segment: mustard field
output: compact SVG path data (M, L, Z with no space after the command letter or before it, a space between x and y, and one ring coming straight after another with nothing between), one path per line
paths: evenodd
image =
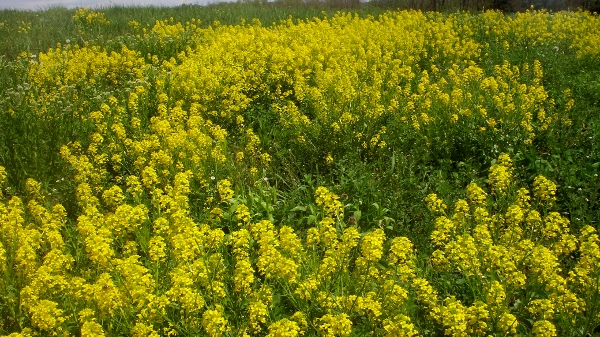
M596 14L580 11L550 13L539 9L510 15L495 11L447 14L415 11L390 11L375 15L358 11L263 22L258 18L229 24L192 18L183 22L176 17L154 20L82 8L69 13L74 34L41 51L32 31L44 27L0 15L0 30L24 40L18 57L5 49L0 63L0 336L27 336L600 336L600 177L600 21Z

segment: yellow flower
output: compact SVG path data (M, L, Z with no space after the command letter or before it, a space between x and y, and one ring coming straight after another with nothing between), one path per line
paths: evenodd
M489 177L490 185L496 190L502 193L504 193L510 184L511 182L511 176L510 169L504 166L496 164L490 168L489 173Z
M58 303L48 300L41 300L33 306L28 309L31 313L31 322L33 326L38 328L42 330L51 331L60 331L60 325L65 321L65 317L63 317L63 310L56 308L58 307Z
M255 280L254 274L254 270L251 263L247 260L238 260L235 267L234 272L234 278L233 282L235 291L238 292L246 293L250 292L252 285Z
M163 237L156 235L151 238L148 243L148 253L150 260L155 262L164 261L166 257L166 244Z
M389 252L389 258L392 263L397 263L401 264L405 263L408 258L414 253L414 248L412 242L408 238L404 237L395 237L392 241L391 246Z
M428 204L428 208L434 213L445 214L445 209L446 211L447 207L443 200L439 198L436 194L432 193L425 198L425 200Z
M534 195L543 201L550 201L556 200L555 194L557 188L555 184L551 181L546 178L542 175L538 175L534 180Z
M105 202L109 207L114 208L118 207L119 206L124 202L125 198L125 196L122 191L120 187L116 185L114 185L109 189L105 191L104 191L102 196Z
M508 333L515 334L517 330L518 322L515 316L507 312L506 312L504 313L503 313L497 325L500 330L506 333Z
M234 194L234 192L231 188L232 184L227 179L223 179L218 182L217 187L222 202L227 201L233 198Z
M94 321L87 321L85 322L84 322L81 328L81 337L101 337L105 336L104 330L100 324Z
M33 179L32 178L28 178L25 185L27 192L31 195L36 198L40 197L41 189L41 184Z
M467 322L468 318L466 308L453 296L444 299L444 305L440 309L440 316L438 320L444 325L446 335L468 337L467 328Z
M5 167L1 166L0 166L0 187L2 187L5 183L7 179L7 173ZM2 192L0 188L0 197L2 197Z
M316 201L317 205L321 207L325 212L327 216L343 217L344 212L342 203L339 201L339 197L335 194L329 191L327 188L321 186L316 189L315 193Z
M341 337L350 335L352 331L352 323L349 318L347 314L342 313L336 315L328 314L316 320L316 324L318 324L318 328L328 337L334 337L338 336Z
M224 318L221 307L218 306L214 309L206 310L202 316L202 325L209 336L214 337L218 337L222 336L229 331L228 323L227 319Z
M284 318L274 323L270 324L268 328L270 330L266 337L295 337L301 334L301 330L297 323Z
M306 245L310 247L319 244L320 240L319 230L314 227L310 227L307 232Z
M395 316L392 318L388 318L383 321L383 326L386 333L385 336L388 337L407 337L418 336L419 334L414 325L411 321L409 317L401 314Z
M262 329L261 325L265 323L268 316L268 309L266 304L259 300L255 300L250 303L248 307L249 323L251 328L254 333L259 333Z
M367 261L372 262L376 262L380 260L383 254L383 245L385 238L384 232L380 229L376 229L375 231L371 232L364 236L361 245L361 251L362 255Z
M239 204L236 209L235 211L237 219L237 220L241 222L237 224L242 225L247 224L250 222L251 216L249 209L246 205L242 204Z
M532 335L536 337L552 337L557 336L555 326L549 321L545 320L535 321L534 323L532 331Z
M467 187L467 194L469 198L469 199L473 204L477 205L485 203L486 195L485 191L475 183L470 183Z
M543 320L548 319L552 319L555 312L553 302L548 299L537 299L530 302L528 306L529 313L530 312Z

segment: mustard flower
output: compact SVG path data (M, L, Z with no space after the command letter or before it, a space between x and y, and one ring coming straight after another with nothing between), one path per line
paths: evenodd
M158 184L160 180L158 174L153 166L146 166L143 170L141 174L141 179L143 184L146 189L152 190L156 184Z
M211 209L210 214L210 219L219 222L223 217L224 213L222 209L218 207L215 207Z
M246 229L242 228L241 230L235 231L230 234L229 239L230 244L232 244L233 248L233 252L234 256L238 259L244 259L249 257L250 242L252 238L250 232Z
M131 175L126 178L127 192L128 192L135 198L140 197L143 192L142 184L140 182L138 177L133 175Z
M452 219L456 224L457 228L462 228L462 226L466 224L466 221L469 215L470 211L469 205L468 204L466 200L460 199L455 204L455 211L452 217Z
M532 335L536 337L552 337L557 336L555 327L550 321L544 320L540 320L535 322L534 323L532 331Z
M440 271L447 271L449 270L451 265L449 260L443 250L438 249L433 252L432 251L431 258L432 264Z
M412 243L408 238L404 237L395 237L392 241L391 246L389 252L389 258L392 263L399 263L401 264L406 262L410 255L414 253L414 247Z
M114 315L115 311L124 307L125 295L122 290L117 287L108 273L101 273L96 280L94 284L85 284L82 288L83 293L87 300L93 300L96 304L101 317L105 317Z
M223 315L221 306L218 306L214 309L206 310L202 316L202 325L205 330L209 336L214 337L220 337L229 331L228 322Z
M300 282L299 282L296 289L294 293L304 300L308 300L312 298L312 294L318 289L320 285L319 276L317 275L312 275Z
M382 312L381 313L382 306L381 302L376 299L377 295L375 292L369 292L366 296L361 298L357 303L360 310L368 312L368 316L377 317L381 316Z
M6 251L4 248L3 244L0 241L0 271L4 271L6 267L7 256L6 255Z
M342 235L340 236L341 241L339 247L338 247L341 251L342 255L349 254L352 249L358 245L358 242L361 236L356 227L351 227L343 229Z
M458 237L454 240L448 243L445 248L445 252L447 257L459 271L463 272L468 276L480 276L481 262L478 257L479 253L477 245L473 237L467 234L465 234Z
M265 324L268 316L268 308L266 304L262 301L258 300L253 300L248 306L248 310L249 322L251 329L254 333L259 333L262 329L262 324Z
M394 280L389 279L383 282L383 293L381 296L384 301L384 307L392 309L396 308L402 305L408 298L408 291L401 286L397 284Z
M440 316L438 320L444 325L446 335L468 337L467 328L467 322L468 318L465 306L453 296L444 299L444 305L440 309Z
M438 299L437 292L430 284L426 279L422 278L416 278L413 280L412 287L416 295L417 299L427 306L433 313L437 307L437 303Z
M339 197L335 194L329 191L327 188L321 186L316 189L315 193L316 201L317 205L321 207L325 212L326 215L332 217L343 217L344 212L342 203L339 201Z
M153 328L151 324L145 324L141 322L137 322L131 330L130 332L132 336L133 337L158 337L159 335Z
M536 210L530 210L527 214L525 221L526 226L528 231L533 235L539 234L542 229L542 219L540 213Z
M569 227L570 221L566 218L562 217L558 212L550 212L544 220L544 226L542 229L542 233L543 237L547 240L554 239L559 237L563 234L565 234L569 231Z
M65 317L63 315L63 310L58 308L58 303L48 300L41 300L37 303L29 308L31 315L31 322L33 326L38 328L42 330L51 331L60 331L60 325L65 321Z
M523 210L520 206L516 205L510 205L504 217L508 225L517 226L519 226L524 220L525 216Z
M94 321L87 321L82 324L81 331L81 337L101 337L105 336L104 330L100 324Z
M0 167L0 186L3 186L7 179L7 173L5 167L1 166Z
M395 316L392 318L386 318L383 322L383 327L386 333L385 336L388 337L409 337L418 336L419 334L414 325L411 321L409 317L401 314Z
M517 192L517 205L522 208L526 209L530 206L529 202L531 198L529 194L529 191L525 188L520 188Z
M301 332L300 328L296 322L284 318L280 320L269 325L268 328L269 332L266 337L297 337Z
M498 308L503 308L505 304L506 296L504 288L502 284L494 279L488 286L486 296L486 300L487 304L491 307Z
M335 337L337 336L342 337L350 335L352 331L352 323L349 318L347 314L342 313L338 315L328 314L316 320L316 323L321 331L328 337Z
M361 245L361 252L363 257L368 261L372 262L376 262L380 260L383 254L383 245L385 238L385 233L381 229L377 229L364 236Z
M430 238L433 243L438 246L442 246L443 245L450 240L455 231L455 224L451 220L444 216L441 216L435 219L435 230L431 234Z
M319 239L325 246L329 247L333 247L337 242L338 236L335 226L335 220L328 216L322 219L319 223L320 226L319 231Z
M125 200L125 196L123 192L119 186L115 185L109 189L105 191L104 191L102 196L105 202L109 207L114 208L115 208L121 205Z
M484 190L475 183L473 182L468 185L466 189L467 191L468 199L474 204L482 204L485 202L486 198L486 194Z
M251 216L249 209L246 205L242 204L239 204L236 209L235 211L237 219L237 220L241 222L237 224L239 225L247 224L250 222Z
M301 329L301 330L300 334L304 334L302 330L306 329L308 327L308 323L305 316L303 312L299 311L296 311L290 318L291 320L297 322L299 325Z
M507 189L511 182L511 173L510 169L504 166L496 164L490 168L489 172L489 176L488 176L490 184L493 188L503 194Z
M498 320L497 326L502 332L507 333L516 334L517 329L518 325L518 322L515 316L507 312L504 312L501 316L499 322Z
M233 282L235 291L238 292L246 293L250 292L252 285L255 280L254 274L254 270L251 263L247 260L238 260L235 267L234 272L234 278Z
M328 165L332 165L334 161L333 156L331 154L327 154L326 159L325 157L326 162Z
M36 198L40 197L41 189L41 184L35 180L29 177L26 181L25 187L27 192L32 196Z
M501 153L499 156L497 161L499 165L501 165L509 169L513 168L512 167L512 161L509 155L505 153Z
M237 161L241 162L244 158L244 152L242 151L238 151L237 153L236 151L235 157L236 161Z
M482 335L486 332L488 328L488 324L487 322L490 316L487 305L480 301L475 301L471 307L467 308L467 314L468 318L467 327L467 333L470 335Z
M550 201L557 200L555 196L557 187L554 183L542 175L538 175L534 180L534 195L543 201Z
M166 244L162 236L156 235L151 238L148 243L148 254L151 261L155 262L164 261L166 257Z
M282 226L279 231L279 239L282 250L288 254L295 259L298 259L303 250L302 243L301 241L291 227L287 226Z
M445 214L445 211L447 207L443 200L439 198L438 198L437 194L433 193L430 193L425 199L428 205L428 208L434 213Z
M222 202L227 201L233 198L234 194L234 192L231 188L231 182L228 181L230 180L225 179L218 181L217 188Z
M489 214L486 209L481 207L477 207L474 212L474 216L475 222L477 225L481 225L486 227L486 228L491 224L492 220Z
M538 299L531 301L528 305L528 311L534 315L544 320L547 319L552 319L554 315L555 311L554 306L551 300L547 299Z
M266 166L267 165L269 164L271 160L271 156L267 153L266 152L261 154L261 160L262 164Z

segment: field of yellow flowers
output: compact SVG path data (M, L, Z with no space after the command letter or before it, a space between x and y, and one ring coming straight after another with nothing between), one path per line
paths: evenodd
M0 336L266 336L597 336L600 332L600 240L598 233L600 178L600 22L597 15L584 12L531 11L509 15L496 12L443 14L414 11L386 12L377 16L342 12L265 24L257 18L234 25L172 18L145 24L130 18L109 38L106 32L118 24L101 10L73 10L71 21L77 35L34 54L29 47L15 59L0 58ZM33 27L24 21L15 23L24 35Z

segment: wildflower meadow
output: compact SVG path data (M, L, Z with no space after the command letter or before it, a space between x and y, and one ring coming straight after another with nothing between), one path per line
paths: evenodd
M600 53L600 22L595 12L534 10L510 14L494 11L444 13L370 8L340 11L300 8L262 10L255 4L229 4L196 9L184 6L165 17L151 8L59 9L34 12L0 11L0 169L0 336L330 336L600 336L600 329ZM51 20L63 16L62 26Z

